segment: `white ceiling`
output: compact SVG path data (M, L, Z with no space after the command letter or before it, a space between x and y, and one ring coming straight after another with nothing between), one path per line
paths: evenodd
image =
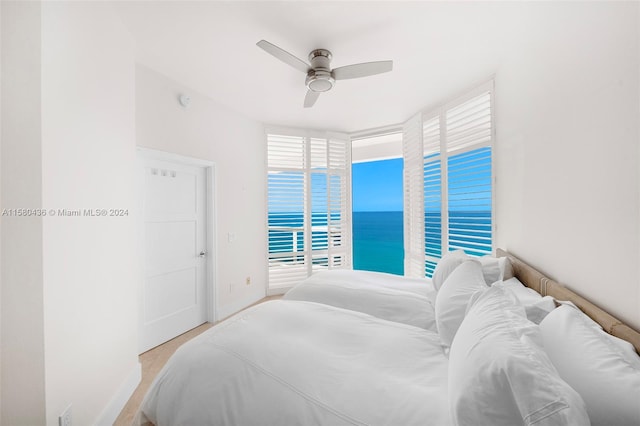
M307 2L221 2L207 1L137 2L120 1L112 3L135 40L137 61L211 98L222 105L268 124L351 132L399 123L423 108L436 104L490 77L511 49L517 48L519 28L524 25L525 3L515 2ZM272 57L254 45L263 38L305 60L312 49L325 48L333 52L332 68L362 62L392 59L395 63L393 72L356 80L338 81L331 91L322 95L313 108L303 109L302 104L305 93L304 74Z

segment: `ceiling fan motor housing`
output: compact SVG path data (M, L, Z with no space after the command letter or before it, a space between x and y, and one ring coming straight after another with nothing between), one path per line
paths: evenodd
M335 80L331 73L330 62L332 58L331 52L325 49L315 49L309 55L309 60L311 64L311 68L308 72L305 82L308 89L315 92L325 92L329 90L333 87Z
M366 77L391 71L393 67L393 61L378 61L355 64L339 67L332 70L330 65L332 57L331 51L324 49L316 49L311 52L308 57L308 62L302 60L279 47L265 40L261 40L257 43L257 46L283 62L300 71L306 73L305 83L307 88L303 107L308 108L313 106L321 93L332 89L336 80L342 80Z

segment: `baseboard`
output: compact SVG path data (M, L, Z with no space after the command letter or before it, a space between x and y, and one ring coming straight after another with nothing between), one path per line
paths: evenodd
M224 306L218 308L216 318L217 321L223 320L249 306L264 298L266 296L262 293L258 294L253 294L249 296Z
M141 381L141 365L139 361L129 375L119 388L116 394L112 398L100 415L95 423L96 426L112 426L115 421Z

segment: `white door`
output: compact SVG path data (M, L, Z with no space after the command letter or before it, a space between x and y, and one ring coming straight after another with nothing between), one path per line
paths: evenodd
M144 167L143 199L144 223L143 227L144 253L141 328L140 353L169 340L205 322L207 318L207 293L206 188L206 168L172 162L147 159L143 161Z

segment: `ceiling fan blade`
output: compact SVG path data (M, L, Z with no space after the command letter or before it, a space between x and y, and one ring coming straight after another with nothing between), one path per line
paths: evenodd
M393 67L393 61L389 60L387 61L380 61L363 63L345 66L334 69L332 73L335 80L341 80L364 77L374 75L391 71Z
M311 90L308 90L304 100L304 107L307 108L312 107L315 103L319 97L321 92L315 92Z
M295 68L305 73L311 68L310 65L295 56L276 46L272 44L265 40L262 40L255 44L261 48L268 53Z

